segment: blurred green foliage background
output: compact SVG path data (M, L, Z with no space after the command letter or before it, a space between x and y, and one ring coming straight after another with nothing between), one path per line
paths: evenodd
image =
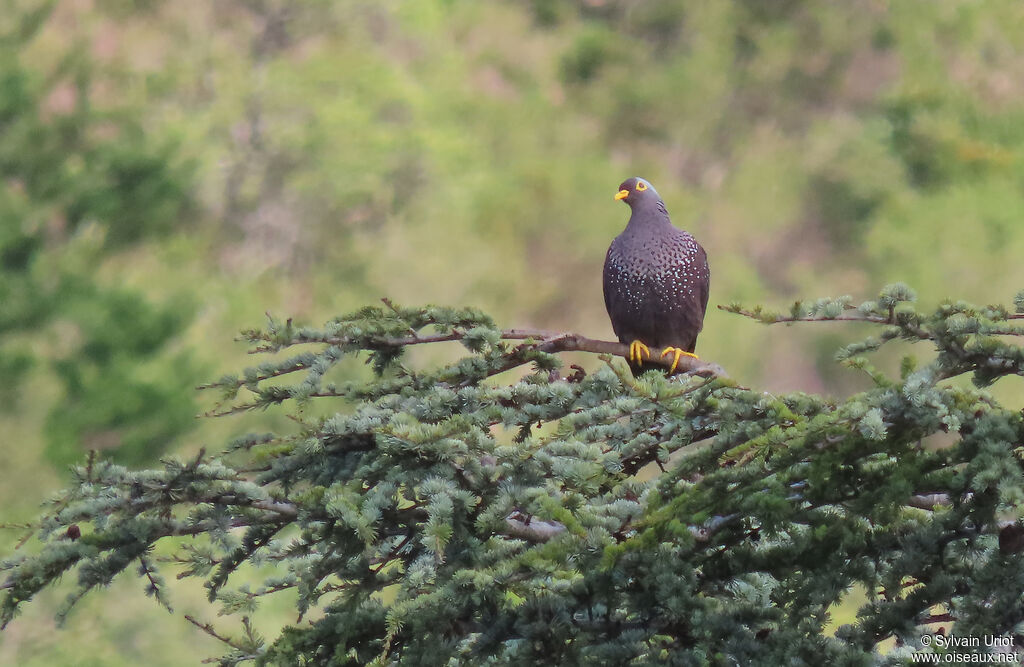
M805 329L761 328L712 307L734 301L780 304L797 298L847 294L867 300L886 282L907 281L928 305L946 297L1007 303L1024 282L1024 6L1016 0L807 2L799 0L410 0L402 2L245 0L175 3L158 0L4 0L0 21L0 444L4 462L0 498L8 522L33 516L46 491L61 486L64 467L91 448L135 465L284 420L277 414L196 421L204 406L191 387L247 364L233 332L260 323L264 310L314 324L383 296L408 304L431 302L482 307L508 326L535 326L612 337L599 289L604 252L629 215L611 196L624 178L640 174L657 185L677 225L693 232L709 252L713 303L697 350L748 386L846 394L866 383L831 360L837 346L857 334L828 324ZM52 612L62 593L52 591L0 637L0 664L190 665L218 650L209 638L143 599L139 582L123 581L73 614L66 629L54 635ZM285 603L259 619L267 634L292 618ZM200 591L180 590L178 607L208 614Z

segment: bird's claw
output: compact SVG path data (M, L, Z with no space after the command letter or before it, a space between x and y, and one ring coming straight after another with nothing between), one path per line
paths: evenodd
M634 340L630 345L629 352L629 362L637 365L641 365L644 357L650 359L650 350L645 344L638 340Z
M682 356L688 356L696 359L700 359L694 354L675 347L670 346L665 348L661 354L661 358L669 354L673 354L674 356L672 364L669 373L674 373L677 367L679 361Z

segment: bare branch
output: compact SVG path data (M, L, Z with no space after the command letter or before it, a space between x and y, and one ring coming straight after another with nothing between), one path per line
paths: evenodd
M935 493L931 494L918 494L913 496L907 501L907 505L919 509L932 510L940 506L949 506L951 502L948 494L944 493Z
M290 518L294 518L298 516L298 510L294 504L271 501L259 501L251 503L250 507L276 513Z
M953 622L956 620L954 616L948 613L943 613L939 614L933 614L925 617L920 620L920 625L945 622Z
M506 356L506 362L488 374L494 375L526 363L525 355L532 350L550 353L569 352L573 351L606 354L628 358L629 354L629 346L623 343L593 339L578 334L515 329L502 332L502 338L510 340L521 339L530 341L519 346ZM679 372L692 372L703 375L727 376L721 366L691 357L681 357L676 367ZM656 352L643 362L668 368L672 366L672 356L660 357Z
M534 542L547 542L566 530L565 526L558 522L544 520L529 516L520 512L516 512L506 518L506 530L509 535L525 539Z
M528 329L508 329L501 332L500 339L511 341L526 341L512 349L498 366L489 372L490 377L528 363L530 353L536 351L554 354L564 352L584 352L629 358L629 346L619 342L594 339L575 333ZM465 331L457 329L449 333L429 335L417 335L414 330L409 336L395 337L381 337L358 341L352 338L331 336L325 337L301 337L291 341L293 345L315 343L334 345L347 345L359 342L365 349L375 350L463 340L467 335ZM677 372L686 372L708 377L729 377L719 364L685 356L679 359L676 368ZM301 361L288 366L247 379L243 378L236 379L231 386L236 388L308 369L307 365ZM235 405L227 409L210 411L203 416L209 417L225 416L264 407L266 403L262 401ZM657 350L652 350L651 356L643 361L645 365L671 368L673 361L672 355L660 356ZM218 388L226 385L214 383L200 386L199 389ZM310 396L330 396L332 392L319 392Z

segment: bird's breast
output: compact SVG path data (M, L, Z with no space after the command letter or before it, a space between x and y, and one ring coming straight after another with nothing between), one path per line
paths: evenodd
M676 230L674 234L660 234L624 233L616 238L609 249L607 261L611 270L609 289L615 291L624 302L636 307L642 307L655 303L661 308L668 311L681 307L683 303L703 292L709 278L708 268L700 247L690 234Z
M675 235L631 234L623 233L614 240L609 250L609 260L613 261L623 269L637 275L654 276L685 272L688 268L699 269L700 247L690 234L677 231Z

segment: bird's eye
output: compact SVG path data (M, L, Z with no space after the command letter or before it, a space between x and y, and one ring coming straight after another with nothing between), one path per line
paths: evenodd
M639 191L643 191L647 189L647 185L643 182L642 181L638 181L636 185L636 190Z

